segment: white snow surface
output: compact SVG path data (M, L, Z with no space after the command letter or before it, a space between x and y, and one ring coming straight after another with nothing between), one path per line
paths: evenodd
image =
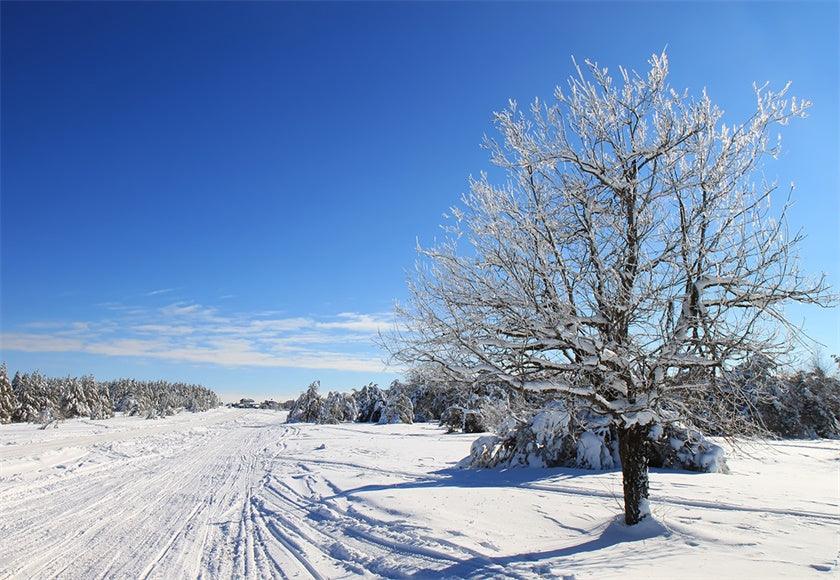
M107 578L442 577L709 578L836 577L840 530L840 441L786 441L729 449L730 475L655 471L651 475L650 517L631 529L622 524L620 472L552 469L465 470L453 466L468 453L475 435L451 435L434 425L284 424L285 412L218 408L204 413L184 413L157 421L124 416L102 421L80 419L63 422L58 429L41 430L30 424L0 425L0 578Z

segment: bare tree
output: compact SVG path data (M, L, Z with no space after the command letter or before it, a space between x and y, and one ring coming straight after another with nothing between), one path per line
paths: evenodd
M727 368L755 354L774 355L787 346L786 334L797 332L784 318L785 302L830 303L824 279L807 279L797 271L795 251L801 236L787 232L786 205L770 206L777 185L757 179L764 160L779 153L779 143L769 131L805 114L810 104L787 96L788 86L777 92L755 86L756 112L741 124L727 124L704 90L698 98L672 89L667 82L668 60L665 53L652 56L646 76L621 69L618 82L589 60L548 105L537 99L525 115L514 102L493 117L502 139L484 139L493 164L508 175L504 184L494 185L485 173L472 181L461 207L452 209L444 241L431 248L418 248L422 258L409 282L410 302L397 308L401 326L386 341L396 359L412 363L434 363L458 378L489 374L515 388L545 390L586 402L593 411L610 417L619 432L627 525L637 523L648 513L647 430L654 421L692 415L686 401L700 393L736 399L738 390L717 385Z

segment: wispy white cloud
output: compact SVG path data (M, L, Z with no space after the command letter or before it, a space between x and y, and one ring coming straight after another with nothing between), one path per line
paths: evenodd
M223 313L216 308L194 303L178 303L153 308L109 303L100 305L108 314L101 319L88 321L34 321L0 334L0 350L38 352L75 352L106 356L134 357L192 364L205 364L232 367L276 367L367 372L381 372L386 370L374 340L378 332L390 325L390 316L382 313L343 312L332 316L279 316L277 312Z
M163 289L158 289L150 291L145 294L147 296L155 296L169 293L173 292L177 289L175 288L161 288Z

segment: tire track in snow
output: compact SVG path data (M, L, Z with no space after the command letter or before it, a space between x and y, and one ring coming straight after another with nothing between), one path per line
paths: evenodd
M176 453L147 462L140 470L136 464L118 466L108 474L104 470L96 477L70 476L59 485L44 485L16 495L17 512L28 511L30 518L4 533L4 560L0 566L0 576L53 577L60 574L79 578L106 570L112 575L155 576L159 568L165 576L178 569L186 576L200 568L215 546L205 547L209 520L213 514L242 501L242 492L255 482L254 469L242 470L239 458L230 456L244 448L253 452L252 466L261 445L265 447L281 429L267 429L263 436L254 438L254 432L234 427L227 432L221 428L214 436L187 443ZM102 539L109 546L114 545L114 538L125 538L133 553L117 562L114 556L78 548L95 545ZM25 541L26 536L42 541L33 544ZM249 574L258 576L260 569L255 567ZM158 554L152 560L143 554ZM219 503L226 495L230 501ZM69 530L64 535L55 530ZM159 523L149 526L149 520Z

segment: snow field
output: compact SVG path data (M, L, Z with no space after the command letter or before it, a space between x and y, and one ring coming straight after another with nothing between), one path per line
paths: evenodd
M729 456L730 475L656 471L651 474L651 505L654 519L629 530L621 522L621 474L565 469L460 470L453 466L467 454L475 435L448 435L435 425L284 424L285 413L258 410L218 409L203 413L186 413L156 421L125 417L102 421L76 419L44 432L29 424L3 425L0 434L0 578L244 578L439 577L524 577L573 575L577 578L701 578L836 577L840 527L840 441L791 441L746 445Z

